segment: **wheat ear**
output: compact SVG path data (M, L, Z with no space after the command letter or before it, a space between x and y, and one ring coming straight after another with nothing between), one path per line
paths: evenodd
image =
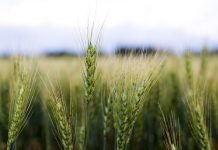
M7 150L10 150L11 146L15 141L17 137L20 133L24 127L26 123L30 113L32 101L34 97L35 93L35 89L34 91L33 86L35 84L36 78L36 71L32 71L32 74L28 72L25 72L23 67L20 63L19 59L15 64L15 80L13 84L12 99L11 104L10 102L9 126L8 137L7 146Z
M51 119L52 122L55 129L56 134L64 149L65 150L72 150L73 148L73 140L72 135L73 137L72 122L72 118L70 118L67 112L66 105L63 99L62 92L61 94L60 89L58 90L53 86L51 82L50 81L49 100L47 101L48 103L48 109Z

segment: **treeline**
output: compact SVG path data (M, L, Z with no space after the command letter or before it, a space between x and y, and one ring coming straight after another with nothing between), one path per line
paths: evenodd
M155 54L158 50L157 48L151 47L120 47L116 49L115 52L116 55L139 55L143 54L146 55ZM162 49L161 51L163 51Z
M158 53L162 53L171 55L175 55L177 50L163 49L152 46L142 47L144 46L119 46L121 47L117 47L110 55L125 56L132 55L136 56L141 55L152 55L158 52ZM75 50L63 49L53 49L55 50L51 50L44 52L46 53L41 54L41 56L48 57L73 57L84 56L85 54L85 52L81 53L77 53ZM208 49L208 55L218 55L218 49ZM14 54L12 54L8 52L6 53L4 53L0 54L0 57L3 58L9 58ZM199 56L201 53L201 51L192 49L190 49L191 53L195 56ZM109 53L105 53L102 49L98 51L98 56L107 56L108 54ZM203 49L207 47L202 48Z

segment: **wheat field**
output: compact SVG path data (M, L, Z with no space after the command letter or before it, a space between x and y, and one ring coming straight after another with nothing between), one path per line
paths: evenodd
M218 149L218 63L217 56L210 56L205 48L200 56L194 56L188 50L184 56L174 56L163 54L133 56L97 56L96 47L90 44L87 48L85 57L48 57L29 58L21 57L17 57L0 60L0 149L53 150L57 149L72 150L145 150L160 150L164 149L171 150L192 150L196 149L207 150L213 150Z

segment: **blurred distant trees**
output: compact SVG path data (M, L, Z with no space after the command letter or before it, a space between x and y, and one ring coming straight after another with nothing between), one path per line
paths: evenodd
M122 46L124 47L120 47L115 50L115 54L118 55L142 55L140 54L152 55L156 53L158 49L153 47L128 47Z

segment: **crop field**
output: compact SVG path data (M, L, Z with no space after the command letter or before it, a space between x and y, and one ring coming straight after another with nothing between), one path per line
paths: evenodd
M96 47L89 44L84 57L47 57L31 58L17 57L0 60L0 149L7 150L13 149L24 150L57 150L61 149L68 150L166 150L214 150L218 149L218 57L209 55L206 48L202 50L201 55L197 56L187 51L184 56L175 56L164 54L129 56L97 56Z

